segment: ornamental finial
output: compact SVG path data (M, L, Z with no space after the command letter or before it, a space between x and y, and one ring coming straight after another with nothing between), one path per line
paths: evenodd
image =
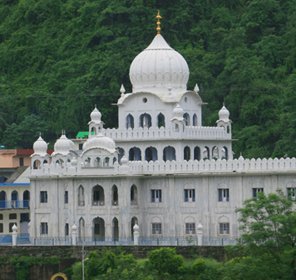
M158 12L156 16L157 22L156 23L157 27L156 28L157 34L160 34L161 29L160 25L161 25L160 19L161 21L162 18L160 14L159 9Z

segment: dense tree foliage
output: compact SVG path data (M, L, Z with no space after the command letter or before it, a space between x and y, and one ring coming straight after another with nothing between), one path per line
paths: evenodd
M10 146L19 146L28 147L32 138L21 141L28 136L23 128L23 121L28 124L33 120L38 124L32 127L30 135L37 137L40 129L46 134L47 141L55 139L63 128L72 137L80 130L85 130L90 113L95 103L101 109L106 126L117 126L117 108L109 105L117 101L121 82L129 92L131 88L128 76L129 66L133 58L150 43L155 33L154 26L156 9L160 9L163 19L163 33L167 41L177 50L183 54L189 65L191 72L188 88L193 88L195 83L199 84L203 100L209 104L205 109L205 124L214 125L218 111L224 101L230 111L234 127L235 149L236 153L243 152L243 156L295 156L296 100L296 0L229 0L225 1L127 0L2 0L0 4L0 142ZM16 130L18 135L12 135Z
M294 200L290 200L280 192L277 194L267 194L261 193L255 198L245 201L243 208L238 210L240 214L240 218L242 233L240 241L239 248L243 257L236 258L234 262L237 266L237 269L232 263L230 272L234 276L238 270L244 271L241 277L236 277L236 279L269 279L296 279L296 215L295 208L296 204ZM259 274L255 277L255 273Z

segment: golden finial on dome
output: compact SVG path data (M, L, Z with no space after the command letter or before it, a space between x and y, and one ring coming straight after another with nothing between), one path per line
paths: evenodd
M161 25L160 19L161 21L162 18L160 14L159 9L158 12L156 16L157 22L156 23L157 27L156 28L157 34L160 34L161 29L160 25Z

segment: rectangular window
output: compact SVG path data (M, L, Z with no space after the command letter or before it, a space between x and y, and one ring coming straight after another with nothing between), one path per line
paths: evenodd
M162 234L162 224L160 223L152 223L152 234Z
M287 188L287 194L288 198L295 201L296 199L296 188Z
M11 214L9 214L9 219L12 220L17 219L17 214L15 213Z
M40 202L43 203L47 203L48 201L47 191L40 191Z
M24 158L20 157L19 160L19 165L20 167L24 166Z
M264 191L264 189L262 188L252 188L252 196L253 198L257 198L258 197L258 193L263 193Z
M4 229L3 228L3 223L0 223L0 233L3 233Z
M162 202L162 191L159 189L155 189L151 190L151 202L155 203L158 202Z
M48 223L44 222L41 222L40 227L40 234L43 235L47 235L48 233Z
M65 225L65 236L69 236L69 225L67 222Z
M67 204L68 204L68 191L65 191L64 196L64 203Z
M196 233L195 224L196 223L186 223L185 226L185 233L188 234L194 234Z
M20 216L20 222L29 222L30 221L29 214L30 213L21 213Z
M195 189L184 189L184 201L187 202L195 202Z
M222 234L229 234L230 232L230 227L229 223L220 223L219 226L219 233Z
M226 189L218 189L218 201L221 202L225 202L227 201L228 203L229 199L229 189L227 188L228 189L224 188Z

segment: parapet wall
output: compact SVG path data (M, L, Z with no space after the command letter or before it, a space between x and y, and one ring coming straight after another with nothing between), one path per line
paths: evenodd
M64 167L46 164L41 166L39 169L31 169L31 176L36 176L63 175L67 176L88 175L104 175L108 176L113 175L148 175L175 174L223 174L246 173L272 173L276 174L283 173L296 173L296 158L264 159L246 159L240 158L238 159L228 160L220 159L216 160L184 161L180 162L172 161L157 161L153 162L141 161L131 161L121 165L116 163L113 167L104 168L100 167L95 168L93 167L90 168L84 167L82 162L78 161L76 166L74 166L69 163Z
M181 139L216 140L231 140L231 133L227 133L224 128L220 127L215 127L185 126L184 130L176 131L171 128L163 128L165 127L157 128L140 128L128 129L122 130L114 128L110 129L104 129L103 132L104 135L111 138L115 141L124 141L131 140L133 141L140 140L140 141L152 139L162 140L171 139Z

